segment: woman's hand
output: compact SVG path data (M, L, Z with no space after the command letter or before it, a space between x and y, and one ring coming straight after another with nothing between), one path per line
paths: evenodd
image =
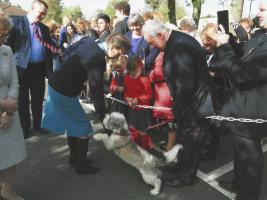
M1 115L0 122L0 128L5 129L9 127L11 123L11 117L7 112L3 112Z
M219 26L219 30L221 31L218 31L217 38L217 47L218 47L229 42L229 35L225 33L225 30L221 24Z
M16 98L12 97L7 97L5 100L1 100L1 108L9 113L14 113L18 108L18 103Z

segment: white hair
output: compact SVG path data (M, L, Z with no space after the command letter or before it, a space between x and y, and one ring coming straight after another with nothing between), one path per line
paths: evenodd
M191 32L196 30L197 28L196 24L193 18L188 16L184 16L180 21L179 26L180 29L184 29Z
M153 37L157 36L158 33L162 33L167 31L168 29L168 27L163 23L156 19L150 19L145 22L145 24L142 29L142 33L143 35L147 33L148 33Z

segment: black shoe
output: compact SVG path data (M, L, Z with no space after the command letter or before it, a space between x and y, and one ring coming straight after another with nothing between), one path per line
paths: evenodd
M224 189L228 191L236 193L237 191L237 186L235 180L235 179L231 180L221 180L219 183L220 186Z
M206 150L202 152L201 155L201 160L206 161L211 160L215 160L216 158L216 153L210 150Z
M94 161L91 159L86 159L85 162L84 160L82 164L90 164ZM72 161L74 160L69 159L69 163L73 168L75 166L76 162Z
M28 130L23 130L23 135L25 140L26 139L30 138L30 135Z
M39 128L34 128L34 131L39 132L37 133L46 134L50 132L46 129L38 127Z
M26 139L30 138L30 134L29 129L28 127L22 127L22 131L23 133L24 139Z
M96 173L101 170L101 168L96 166L93 166L88 164L84 164L80 163L81 164L75 164L74 167L75 169L78 174L92 174Z
M192 185L193 183L194 182L190 181L183 180L178 177L178 178L167 180L166 180L163 182L170 186L175 187L179 187L188 185Z

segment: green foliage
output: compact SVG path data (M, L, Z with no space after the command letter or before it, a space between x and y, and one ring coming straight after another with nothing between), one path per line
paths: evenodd
M110 18L113 18L115 16L115 12L114 7L117 2L122 1L120 0L109 0L109 1L106 7L103 11L103 13L107 14ZM124 0L128 2L130 1L128 0ZM95 12L98 13L100 12Z
M168 3L168 14L169 22L175 25L177 25L176 18L176 4L175 0L169 0L167 1Z
M163 2L163 0L145 0L145 3L153 10L157 10Z
M0 2L4 3L11 4L9 0L0 0Z
M61 0L46 0L46 4L47 3L49 8L47 13L46 17L45 21L54 20L60 23L62 20L62 9Z
M193 8L193 18L195 21L197 25L198 25L198 24L200 17L201 11L201 7L205 0L192 0Z
M74 7L63 8L62 11L62 16L70 16L72 17L73 21L75 21L79 18L84 18L84 17L81 10L80 6L76 6Z
M165 0L160 6L157 11L163 15L164 21L169 21L168 14L168 8L167 3ZM177 20L183 18L181 17L185 16L185 11L183 6L179 4L177 5L176 6L176 18Z

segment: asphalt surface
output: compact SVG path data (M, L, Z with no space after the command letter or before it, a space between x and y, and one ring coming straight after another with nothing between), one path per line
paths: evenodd
M66 137L53 134L39 134L32 131L32 137L26 140L28 155L27 159L18 165L16 184L16 191L27 200L156 200L229 200L235 196L232 194L226 193L218 187L218 180L231 177L232 145L231 135L225 136L221 142L217 159L213 161L202 161L197 180L194 185L185 187L175 188L165 185L163 186L160 194L156 197L149 194L152 187L144 183L138 171L121 160L111 151L106 150L104 146L101 142L89 141L89 157L94 160L94 164L99 166L103 169L99 173L91 175L80 175L76 174L73 168L68 165L68 160L69 152L66 143ZM265 153L265 162L261 200L267 200L267 153ZM91 120L94 118L94 114L90 112L90 107L84 106L89 113L88 115ZM95 124L94 128L97 132L101 132L101 124Z

